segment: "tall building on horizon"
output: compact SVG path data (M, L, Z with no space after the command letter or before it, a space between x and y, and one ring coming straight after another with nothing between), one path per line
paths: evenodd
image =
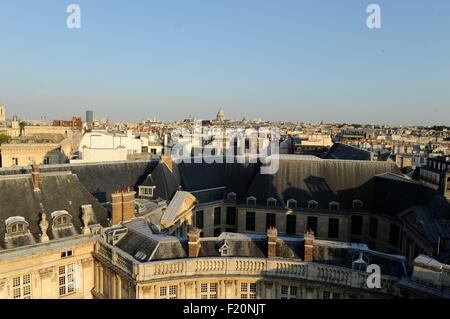
M92 128L93 120L93 111L89 110L87 110L86 113L86 123L88 128Z
M5 106L1 105L0 106L0 122L2 122L6 121L6 111Z

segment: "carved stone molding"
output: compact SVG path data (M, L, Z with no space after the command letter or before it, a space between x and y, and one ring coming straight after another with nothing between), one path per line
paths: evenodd
M82 266L85 267L86 267L92 264L93 262L93 258L91 257L87 258L85 258L81 260Z
M42 279L43 278L48 277L53 275L54 269L54 267L49 267L45 268L39 269L39 273Z

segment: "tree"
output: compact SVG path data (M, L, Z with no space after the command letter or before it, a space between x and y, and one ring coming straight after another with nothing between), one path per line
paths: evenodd
M0 145L6 143L8 143L10 141L10 137L9 136L4 134L0 134Z
M25 128L26 124L25 122L21 121L19 124L20 131L20 135L21 137Z

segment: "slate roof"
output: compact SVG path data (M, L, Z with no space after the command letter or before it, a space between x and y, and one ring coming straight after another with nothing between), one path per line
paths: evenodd
M137 186L141 185L147 177L159 163L158 159L150 161L136 161L114 162L91 163L81 164L69 164L41 166L41 172L71 172L77 175L80 181L88 191L96 197L98 201L102 203L109 202L111 193L118 190L131 187L137 190ZM28 174L32 171L30 167L21 167L19 168L0 169L0 175L9 175Z
M409 270L407 267L407 263L405 258L401 256L385 254L374 251L368 249L366 245L316 240L314 242L313 258L315 262L339 266L348 268L352 268L352 264L359 256L361 252L364 256L363 259L369 264L376 264L380 266L382 276L383 275L387 275L399 278L408 276Z
M256 197L258 206L266 206L267 199L272 197L276 199L278 204L286 206L289 199L297 200L299 207L306 207L309 200L316 200L319 204L319 208L327 208L330 202L335 201L351 208L353 200L358 199L363 201L365 207L372 205L374 188L373 179L378 174L389 172L396 174L401 174L395 163L358 161L324 160L297 160L290 157L286 159L280 158L278 172L272 175L257 173L244 197Z
M325 158L329 159L352 160L358 160L371 161L371 152L357 147L340 143L334 143L331 147L325 154Z
M81 206L91 204L97 221L103 226L108 226L108 213L85 188L81 183L76 175L66 172L58 173L41 173L41 184L40 191L35 191L30 174L6 176L0 176L0 247L6 248L4 243L6 229L5 222L9 217L18 216L22 216L29 224L29 230L35 242L39 242L39 238L40 230L39 226L41 209L40 206L41 202L45 210L50 225L47 233L50 239L59 238L80 234L83 224L81 218ZM52 229L51 212L65 210L72 216L73 229L66 229L55 233ZM19 241L13 245L23 245L32 244L33 240L30 238L26 240ZM13 248L8 244L9 248Z

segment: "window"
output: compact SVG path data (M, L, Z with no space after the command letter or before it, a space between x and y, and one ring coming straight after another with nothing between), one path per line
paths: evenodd
M341 293L333 293L333 299L341 299L340 294Z
M378 219L372 217L371 219L370 217L370 225L369 234L371 237L376 239L377 238L378 226Z
M221 252L221 256L228 256L229 254L229 245L227 241L224 241L220 248L219 249L220 254Z
M256 198L254 197L248 197L247 200L247 205L251 206L255 206L256 204Z
M18 164L18 158L14 158L13 156L12 161L12 166L17 166Z
M173 285L169 286L164 286L160 287L159 291L159 295L160 299L177 299L177 296L178 288L176 285Z
M59 280L58 279L59 285L59 296L64 296L72 293L75 292L75 264L70 264L65 266L61 266L60 265L58 274Z
M399 226L394 224L391 224L390 227L390 233L389 240L389 244L393 246L398 247L399 244L400 230Z
M352 216L351 219L351 234L354 235L362 235L362 234L363 216Z
M31 299L31 275L29 274L25 274L27 275L24 275L13 277L12 283L13 295L13 299Z
M339 210L340 208L340 204L336 202L333 202L329 203L329 209L335 211Z
M48 157L44 157L43 161L43 165L47 165L51 162L50 161Z
M228 193L227 198L228 201L232 201L232 202L236 201L236 193L232 192L230 193Z
M330 238L337 239L339 236L339 219L335 218L329 218L328 233L328 237Z
M154 196L154 189L157 187L153 186L139 186L139 196L142 197L150 197L150 198Z
M317 217L309 216L307 218L307 228L308 232L309 230L313 232L317 237L317 229L318 219Z
M271 227L276 227L276 215L272 213L267 213L266 216L266 229L269 229Z
M308 208L313 209L317 209L318 207L318 202L313 200L312 200L308 202Z
M216 207L214 210L214 225L217 226L221 225L221 207Z
M28 230L28 224L25 220L25 218L20 216L17 216L13 217L7 218L5 222L7 230L7 234L11 236L21 235L25 234Z
M53 227L58 228L68 227L72 226L71 219L72 221L72 218L70 214L66 211L56 211L52 213L51 216L53 220Z
M323 299L331 299L330 294L330 292L328 291L323 291L322 298Z
M268 199L267 200L267 206L270 207L276 207L277 202L275 198L270 198Z
M241 283L241 299L256 299L256 295L257 289L256 283Z
M296 215L288 215L286 221L286 233L290 235L295 235L296 233Z
M288 200L287 205L289 209L296 209L297 207L297 201L293 199L289 199L291 200Z
M283 285L281 286L280 297L282 299L298 299L298 288L294 286L289 286Z
M255 212L247 212L246 217L246 230L249 231L255 231Z
M61 253L61 258L65 258L72 257L73 255L73 251L71 250L67 251L65 251Z
M196 227L203 229L204 225L204 212L202 211L197 211L195 217L196 223Z
M360 200L354 200L353 203L353 208L356 209L362 209L363 207L363 202Z
M216 283L202 283L201 286L200 290L201 292L201 299L217 299L218 297L218 284Z
M236 225L236 207L227 207L226 222L227 225Z

